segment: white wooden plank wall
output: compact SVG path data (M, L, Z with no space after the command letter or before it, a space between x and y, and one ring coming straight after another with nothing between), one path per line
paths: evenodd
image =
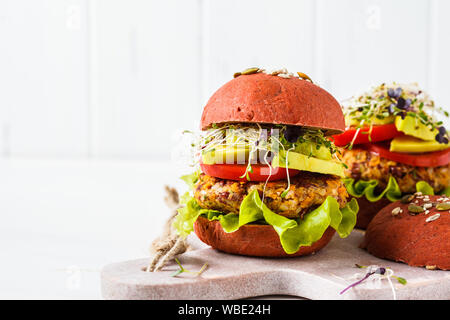
M92 2L92 39L91 43L93 83L92 98L92 153L96 156L109 156L134 157L167 155L170 150L170 141L173 134L179 128L196 126L201 113L200 96L200 2L195 0L137 1L104 0Z
M43 1L1 0L0 5L0 148L3 155L64 156L83 156L87 154L88 140L88 124L89 112L88 108L87 65L88 61L87 42L86 0L47 0Z
M343 99L371 85L387 81L416 81L431 92L439 104L450 109L450 92L447 79L450 72L450 2L446 0L129 0L1 0L0 5L0 157L102 157L167 159L170 154L170 142L181 128L191 129L197 127L201 111L209 96L235 72L251 66L287 67L290 71L304 71L339 99Z
M423 87L427 87L428 83L429 33L429 0L423 0L356 0L319 0L318 4L317 17L319 27L318 38L320 50L319 55L319 78L323 85L337 96L344 98L364 89L373 84L393 80L404 82L418 81Z
M314 73L314 0L283 0L279 1L267 0L217 0L204 2L205 21L204 26L203 49L206 54L203 64L205 76L204 80L203 103L222 84L230 80L235 72L253 66L257 66L270 68L285 67L292 71L302 71L309 74Z

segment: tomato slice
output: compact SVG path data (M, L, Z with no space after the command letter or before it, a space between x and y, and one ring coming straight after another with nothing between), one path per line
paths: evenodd
M282 180L287 178L287 171L289 172L289 176L292 177L298 174L299 170L289 169L287 170L284 168L279 167L275 168L271 167L271 171L267 164L251 164L252 172L248 172L249 180L244 175L248 164L218 164L208 165L201 163L200 165L202 172L207 175L223 179L239 181L267 181L265 180L271 181Z
M395 137L399 136L404 134L402 132L398 131L394 123L389 124L379 125L374 125L370 134L370 141L369 136L370 127L365 127L361 128L359 132L357 128L351 128L347 129L344 133L337 135L331 136L334 141L335 145L341 147L345 146L352 142L354 138L355 139L353 144L363 144L373 142L377 142L381 141L390 140Z
M366 144L362 146L364 148L369 151L377 154L381 157L394 161L405 164L413 166L424 167L436 167L446 165L450 163L450 148L442 151L433 152L417 154L402 153L389 151L389 144L385 143L376 143L372 144Z

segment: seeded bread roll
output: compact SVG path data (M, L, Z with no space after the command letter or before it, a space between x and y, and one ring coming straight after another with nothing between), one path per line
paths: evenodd
M360 246L376 257L405 263L411 266L424 267L432 269L450 270L450 199L442 196L422 196L418 195L409 203L394 202L382 209L371 221L366 231L364 241Z

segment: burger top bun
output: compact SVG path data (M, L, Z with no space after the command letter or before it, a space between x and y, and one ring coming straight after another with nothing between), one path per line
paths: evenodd
M286 78L262 73L257 73L249 75L242 75L237 77L225 84L212 95L204 109L201 119L201 130L207 130L212 124L229 123L260 123L293 125L324 129L327 134L335 134L345 131L345 122L343 113L340 105L333 96L323 89L308 81L295 77Z
M367 249L368 252L377 257L406 263L411 266L426 267L429 269L435 269L450 270L450 213L448 209L439 211L436 207L436 204L450 201L444 197L440 196L418 196L409 204L404 204L400 202L395 202L382 209L373 219L369 224L365 234L365 238L360 247ZM418 213L407 210L410 204L421 207L425 207L427 211ZM428 208L432 203L433 207Z

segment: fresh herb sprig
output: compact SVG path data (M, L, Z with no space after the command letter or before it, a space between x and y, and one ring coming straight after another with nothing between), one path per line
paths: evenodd
M391 276L391 277L397 280L400 284L405 285L407 284L407 280L404 278L398 276L392 275ZM360 264L356 264L354 265L358 268L368 268L368 266L358 265ZM389 267L385 267L387 268L381 268L384 269L392 269ZM382 274L386 273L385 272L381 273Z
M392 271L393 270L388 267L375 267L377 268L372 268L366 273L364 277L348 286L340 292L341 296L343 294L348 290L360 284L365 281L370 277L376 274L380 275L394 278L400 283L405 286L407 283L406 279L394 275ZM369 268L368 266L364 266L357 264L354 265L358 268ZM386 275L388 269L390 269L390 275L389 273Z
M418 122L422 123L431 130L437 129L439 133L435 136L438 142L447 144L449 137L442 121L437 121L432 114L437 112L449 118L449 113L441 108L435 107L434 101L430 99L426 93L418 88L417 84L401 85L394 83L390 85L383 84L357 97L351 98L345 107L344 105L346 117L356 121L358 124L356 128L355 140L363 127L369 127L369 130L360 134L369 134L369 141L372 130L374 119L384 120L390 117L401 116L403 120L407 116L413 117ZM351 149L353 145L354 139L347 147Z
M322 130L316 129L312 129L303 127L289 126L284 126L281 131L282 135L281 142L288 148L294 147L295 149L295 144L298 143L312 142L316 145L316 149L319 150L322 146L328 149L331 155L338 153L338 149L331 140L327 138Z

